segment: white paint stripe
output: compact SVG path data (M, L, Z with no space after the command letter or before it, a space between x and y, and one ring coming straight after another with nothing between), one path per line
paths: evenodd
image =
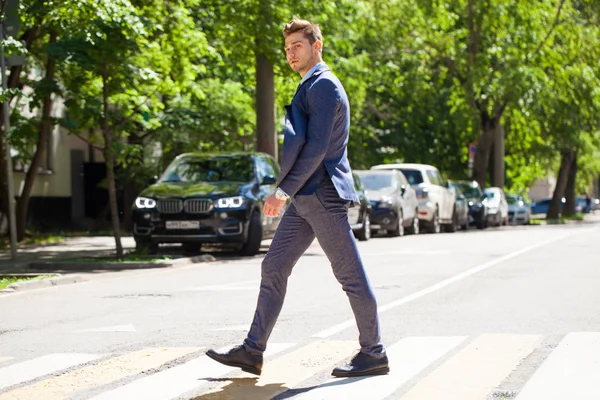
M129 400L133 399L156 400L162 400L171 399L204 386L208 384L208 379L220 377L228 373L239 369L223 365L206 356L202 356L185 363L134 381L124 386L103 393L88 400ZM295 344L270 344L265 356L271 355L293 346Z
M131 324L127 325L122 325L103 327L87 329L80 330L74 331L78 333L93 332L134 332L136 331L135 327Z
M570 333L560 342L558 346L549 356L527 383L515 400L563 400L567 399L588 400L597 400L600 395L600 333L594 332L584 333Z
M258 285L260 284L260 280L251 280L247 281L243 281L218 285L201 286L182 289L182 291L226 291L249 290L258 290Z
M165 363L201 349L199 348L148 348L109 359L96 364L38 382L0 395L0 400L21 399L63 400L78 392L91 388L108 384L130 376L134 376L147 370L159 367Z
M366 399L373 400L386 398L429 365L464 341L467 337L413 337L404 339L389 347L387 351L390 365L390 373L386 375L369 377L368 379L361 378L333 379L299 397L300 400L337 400L341 399L348 400L362 400Z
M0 390L21 383L35 379L54 372L92 361L101 357L101 355L93 354L51 354L42 357L12 365L0 369Z
M491 261L485 263L444 280L427 288L421 290L405 297L382 306L378 307L378 312L381 313L413 301L444 288L448 286L501 263L521 255L535 249L557 241L563 240L566 237L572 235L570 233L528 246L520 250L508 254ZM350 319L313 335L312 337L327 338L343 330L355 325L355 319Z
M502 382L520 363L527 356L532 353L541 336L535 335L487 334L479 337L418 383L407 394L400 399L405 400L477 400L486 399L490 392Z
M13 357L0 357L0 363L3 362L13 359Z

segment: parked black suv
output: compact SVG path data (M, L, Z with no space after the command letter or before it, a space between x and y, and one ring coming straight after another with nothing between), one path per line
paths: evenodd
M279 168L272 156L262 153L240 153L188 153L178 156L168 167L156 182L141 192L133 207L134 237L137 249L146 249L150 252L156 252L160 243L182 243L188 252L195 252L199 250L202 243L222 243L237 244L242 255L255 255L259 250L262 240L273 236L281 218L265 217L262 213L262 206L267 197L276 191L275 183Z

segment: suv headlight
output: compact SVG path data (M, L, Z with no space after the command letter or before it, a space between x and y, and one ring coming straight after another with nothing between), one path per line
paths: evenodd
M142 197L137 197L135 201L135 206L139 209L145 209L154 208L156 205L156 200L150 198Z
M244 198L241 196L238 196L234 197L230 197L217 199L216 204L217 208L238 208L243 206L244 204Z
M416 193L417 199L422 200L427 200L428 198L428 192L429 192L428 188L421 188L416 191Z

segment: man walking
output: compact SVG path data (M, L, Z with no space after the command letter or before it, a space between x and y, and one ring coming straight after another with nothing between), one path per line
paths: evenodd
M347 156L350 116L348 98L342 85L322 60L322 37L319 25L293 18L283 29L287 62L302 78L291 104L286 107L286 120L282 159L277 192L264 203L263 211L266 216L277 216L288 199L293 199L284 215L262 264L262 277L257 307L251 327L243 344L223 353L210 349L206 355L228 366L238 367L247 372L260 375L267 342L281 310L286 292L288 279L295 264L316 237L331 263L334 275L348 296L358 327L361 350L347 366L333 369L332 375L339 377L378 375L389 373L388 360L381 342L376 301L364 269L347 216L348 206L358 200Z

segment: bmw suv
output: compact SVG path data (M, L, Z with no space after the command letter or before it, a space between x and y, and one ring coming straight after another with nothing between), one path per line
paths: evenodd
M281 218L266 217L262 213L263 202L277 189L275 185L279 168L272 156L262 153L241 153L188 153L178 156L166 169L160 178L140 193L133 206L133 233L137 248L153 253L158 250L158 245L162 243L182 243L187 252L197 252L203 243L220 243L235 244L242 255L253 255L258 253L262 240L273 236Z

